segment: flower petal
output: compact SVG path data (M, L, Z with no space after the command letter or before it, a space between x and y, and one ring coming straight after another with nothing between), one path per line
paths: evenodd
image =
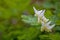
M50 29L51 29L56 25L54 24L52 25L51 25Z
M46 24L48 25L52 22L50 21Z
M56 25L54 24L50 26L48 26L48 29L51 29Z
M44 9L41 13L41 15L44 15L45 11Z
M50 20L48 19L44 16L43 15L42 19L44 22L48 22Z
M35 7L33 7L35 13L37 13L37 11Z

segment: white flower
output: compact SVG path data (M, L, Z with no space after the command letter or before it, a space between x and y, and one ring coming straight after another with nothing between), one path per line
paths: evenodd
M33 7L35 14L36 17L37 15L38 19L38 23L40 23L40 20L44 20L42 21L46 22L50 19L48 19L44 16L45 10L39 10L41 11L37 10L35 9L37 8Z
M50 21L46 23L45 24L42 20L41 22L42 23L41 30L42 31L44 31L51 32L52 29L55 25L56 24L50 25L51 21Z
M35 14L35 16L43 16L45 11L46 10L39 10L41 11L37 10L35 9L37 8L33 7Z

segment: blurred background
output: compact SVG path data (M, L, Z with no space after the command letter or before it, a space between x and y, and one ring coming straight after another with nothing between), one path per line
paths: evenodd
M0 0L0 40L60 40L60 0ZM55 24L57 25L53 28L53 32L49 33L42 32L44 33L40 32L40 30L41 24L38 24L37 21L37 17L34 16L35 12L34 14L33 6L38 10L46 9L44 10L46 10L45 14L46 18L50 19L52 22L51 24Z

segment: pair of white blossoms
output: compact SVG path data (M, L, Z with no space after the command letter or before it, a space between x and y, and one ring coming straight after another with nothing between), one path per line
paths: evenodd
M52 29L55 25L56 24L50 25L51 23L52 22L48 20L50 19L48 19L44 16L45 10L39 10L41 11L37 10L35 9L37 8L33 7L35 14L36 17L37 15L38 19L38 23L41 23L42 24L41 28L41 32L42 31L52 32Z

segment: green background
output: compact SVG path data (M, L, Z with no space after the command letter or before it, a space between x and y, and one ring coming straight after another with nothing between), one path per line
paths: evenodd
M60 40L60 0L0 0L0 40ZM37 17L34 16L35 12L34 14L33 6L38 10L46 9L44 10L46 10L45 14L46 18L50 19L52 22L51 24L55 24L55 27L53 28L53 32L48 33L46 32L40 32L40 30L41 24L38 24L37 21Z

